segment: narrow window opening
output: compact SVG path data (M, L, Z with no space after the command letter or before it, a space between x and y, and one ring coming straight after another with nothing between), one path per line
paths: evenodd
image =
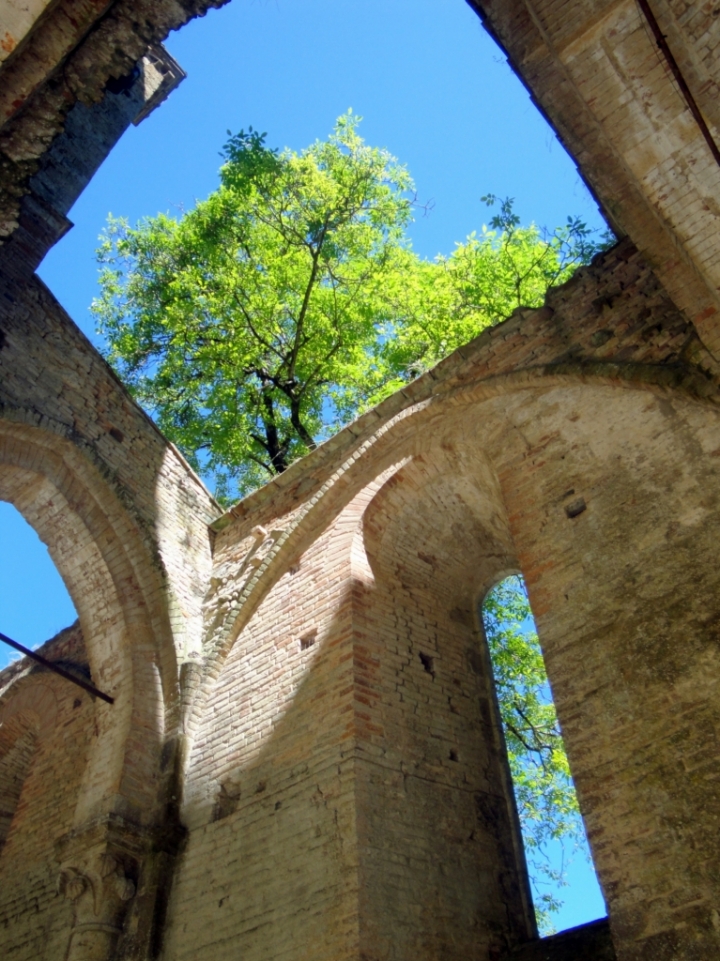
M0 552L0 631L29 648L34 648L44 643L77 619L76 611L63 581L49 554L48 549L14 506L6 502L0 502L0 542L3 548ZM20 656L4 644L0 644L0 670Z
M606 916L606 909L597 879L581 816L524 582L520 576L514 575L505 579L488 593L482 605L482 618L489 650L539 931L544 936Z

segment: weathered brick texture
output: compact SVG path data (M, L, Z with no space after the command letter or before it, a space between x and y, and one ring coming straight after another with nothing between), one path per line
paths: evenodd
M635 0L468 0L507 51L512 64L547 115L619 231L630 235L676 302L691 317L708 347L720 358L720 251L716 242L720 169L656 41L647 19ZM718 103L720 24L713 4L652 0L650 7L716 144L720 144L720 114Z
M18 227L21 199L29 191L29 182L42 157L62 130L67 114L77 102L87 106L101 100L107 88L129 76L148 49L192 17L204 14L209 8L222 6L228 0L59 0L46 4L39 2L17 4L17 0L1 0L0 5L0 47L7 56L0 58L0 239L10 235Z
M0 857L0 956L9 961L31 958L62 958L66 949L72 910L69 902L57 896L57 875L56 844L72 827L75 807L94 729L94 709L91 697L57 676L22 661L5 670L0 681L0 785L14 782L10 794L2 793L2 807L13 803L12 820ZM82 674L88 670L80 631L77 624L41 648L44 656Z
M23 661L0 673L0 951L14 961L140 959L419 961L582 956L623 961L707 961L720 955L717 787L720 464L717 201L718 169L633 1L475 0L627 237L550 295L542 309L517 311L351 425L224 515L175 449L160 435L32 271L68 225L67 208L122 130L180 75L170 61L146 57L135 81L116 84L167 30L214 3L76 2L4 4L7 34L0 63L5 242L0 251L0 498L13 502L45 540L78 608L80 624L47 644L46 654L80 671L116 699L110 707ZM609 914L609 926L538 944L485 643L477 611L488 588L514 570L526 579ZM653 7L713 135L717 135L716 63L720 24L711 5L653 0Z
M270 756L280 729L270 719L288 703L289 674L274 675L274 645L292 629L309 630L288 586L328 535L319 533L361 507L350 575L336 558L319 569L343 579L353 600L349 642L353 648L355 717L353 781L360 949L370 957L486 956L527 938L525 888L476 611L485 591L504 575L519 569L528 582L610 914L618 957L649 958L666 942L678 957L694 957L695 941L705 936L707 953L716 942L710 925L713 881L707 872L699 885L691 865L713 797L698 794L694 810L684 776L667 786L674 799L656 798L643 776L673 764L650 724L647 706L634 708L639 739L648 736L642 765L620 732L618 712L604 713L606 683L620 697L623 658L612 645L608 619L629 603L639 636L676 617L675 630L697 632L698 624L678 616L677 598L660 584L680 584L712 622L717 468L710 454L716 445L718 384L714 360L629 242L624 242L549 296L546 308L523 312L477 339L215 523L216 586L208 596L206 683L199 686L191 726L207 755L204 769L190 763L186 817L193 835L216 802L232 806L209 774L219 758L243 744L233 783L242 781L244 737L236 741L230 712L217 727L217 747L206 747L208 721L220 703L265 729ZM626 831L612 827L628 816L621 785L629 782L639 810L689 811L696 829L674 839L672 903L689 897L693 910L671 907L663 891L670 863L655 869L649 852L670 843L662 818L645 818L636 875L629 842L641 828L629 818ZM707 736L706 708L711 698L707 684L678 716L678 743ZM699 551L692 564L672 550L660 552L668 528L693 539ZM670 678L657 692L659 716L685 697ZM577 662L555 655L557 623L578 651ZM656 585L649 611L627 587L645 579ZM284 951L269 935L253 930L252 951ZM579 569L586 570L582 607L567 602ZM323 612L327 591L319 572L308 595ZM625 926L625 904L635 902L643 894L633 930ZM634 645L647 672L657 652ZM687 667L695 682L705 662L689 655ZM186 919L188 902L177 900L172 913ZM600 769L608 793L598 798L595 787ZM266 881L269 904L275 899L275 876ZM633 689L644 704L646 690L639 678ZM287 626L272 612L287 604ZM230 694L246 690L247 698L239 707ZM572 532L596 524L576 542ZM178 874L181 892L189 859ZM197 864L209 862L198 847Z

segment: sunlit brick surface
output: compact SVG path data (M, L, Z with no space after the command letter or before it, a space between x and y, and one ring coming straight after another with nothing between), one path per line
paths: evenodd
M13 502L44 539L79 611L80 625L50 642L45 651L116 699L112 707L78 692L68 681L22 662L0 673L0 952L13 961L212 958L218 961L488 961L537 955L524 866L478 608L487 589L514 570L525 575L620 961L707 961L720 955L717 753L720 493L718 166L657 50L637 4L628 0L476 0L620 228L629 235L534 310L524 309L459 350L223 515L177 451L158 433L32 271L67 226L65 211L91 170L79 170L67 192L54 162L28 195L30 179L73 103L97 100L109 76L122 77L169 28L206 9L207 3L71 3L21 5L6 1L25 34L0 66L3 180L0 303L0 498ZM720 23L712 5L652 0L652 7L713 136L719 135L716 65ZM115 116L108 100L96 116L100 155L132 116ZM605 930L583 956L607 958L610 949Z
M716 241L719 215L720 169L669 67L636 0L478 0L471 0L511 55L511 60L554 125L616 225L634 240L680 308L688 312L708 346L720 357L720 249ZM720 22L714 5L654 0L650 6L716 143L720 145L720 112L718 105Z

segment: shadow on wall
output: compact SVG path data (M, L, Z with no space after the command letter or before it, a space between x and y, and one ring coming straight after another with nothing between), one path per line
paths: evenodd
M273 588L236 642L207 705L189 768L186 815L191 834L173 899L169 940L172 957L194 957L202 949L241 944L249 960L283 950L284 939L324 945L330 959L360 939L390 957L398 942L422 959L467 931L474 946L523 941L530 923L507 784L499 777L502 741L492 718L489 671L478 655L476 604L483 591L507 572L521 569L527 578L557 705L599 871L610 894L610 913L623 921L640 883L653 887L653 844L672 858L677 891L694 880L693 842L668 833L668 810L695 810L689 824L702 825L701 798L678 772L687 769L687 756L668 758L667 728L695 743L713 694L717 654L712 628L718 576L712 533L719 509L717 471L707 453L720 449L720 423L712 405L626 387L550 383L476 403L472 417L456 403L431 433L419 422L414 461L396 472L370 500L347 509ZM653 898L641 910L660 935L671 913ZM213 923L205 929L186 924L200 891ZM630 838L642 838L643 857L630 857ZM631 746L639 740L648 745L641 761ZM665 787L662 800L652 786L660 776ZM565 509L582 497L586 510Z
M480 957L489 944L504 947L532 935L531 909L499 732L495 727L491 683L473 610L479 589L517 562L508 556L507 529L497 511L497 491L483 456L437 451L398 470L378 491L363 491L278 583L236 642L206 708L189 767L186 816L191 832L171 907L167 956L194 957L202 948L240 945L248 958L276 956L287 939L314 945L315 957L345 957L358 937L368 950L413 950L425 956ZM199 883L219 924L194 930L182 924Z

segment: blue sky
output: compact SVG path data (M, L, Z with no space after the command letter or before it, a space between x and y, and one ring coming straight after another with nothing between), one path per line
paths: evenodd
M298 149L329 133L336 118L350 107L364 118L361 133L370 144L386 147L408 166L415 180L419 201L433 208L412 226L414 248L425 257L447 252L490 217L480 198L487 193L514 197L521 220L553 228L577 213L592 227L605 227L572 162L464 0L234 0L228 7L210 13L170 37L165 45L189 76L158 111L137 128L130 128L69 215L76 226L47 257L39 273L84 332L98 344L88 307L97 291L94 251L108 213L134 221L143 216L186 209L216 187L220 152L229 132L250 126L267 133L268 145ZM74 611L45 547L9 505L0 506L0 630L30 647L43 641L74 620ZM566 898L567 910L556 922L560 929L605 912L582 864L573 867L582 877ZM10 658L0 646L0 666Z

